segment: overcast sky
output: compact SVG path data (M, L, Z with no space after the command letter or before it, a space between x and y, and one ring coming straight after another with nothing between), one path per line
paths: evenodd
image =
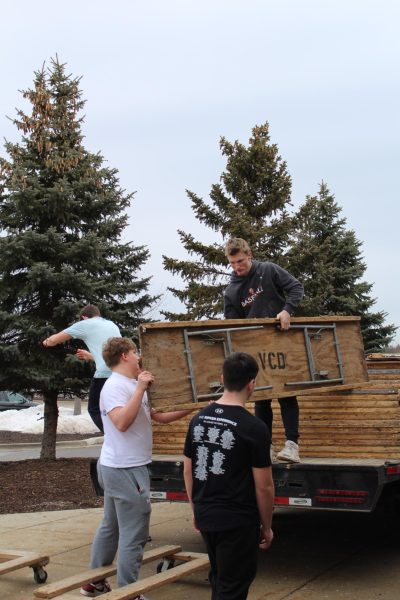
M218 182L225 165L219 149L219 136L247 144L253 125L270 122L271 141L277 144L293 181L292 201L296 207L315 192L323 179L335 197L349 226L363 244L363 255L368 266L364 279L373 284L372 296L378 298L374 309L388 312L387 321L400 326L399 280L400 214L398 195L399 140L400 4L397 0L151 0L35 0L16 0L2 7L0 125L1 137L14 141L19 137L8 117L15 117L15 108L26 107L18 90L31 87L35 71L57 54L74 76L82 76L81 87L86 100L84 133L86 149L102 153L109 166L118 169L121 184L128 192L137 191L129 212L130 222L124 238L148 247L152 255L142 274L153 274L152 292L163 294L161 308L175 310L179 307L165 287L180 284L162 269L162 253L175 258L185 257L176 232L179 227L205 242L220 240L196 221L185 193L186 188L207 199L212 184Z

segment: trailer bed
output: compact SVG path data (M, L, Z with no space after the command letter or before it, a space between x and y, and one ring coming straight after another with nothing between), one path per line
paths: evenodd
M384 489L391 489L400 499L400 460L390 460L371 458L362 459L338 458L305 458L301 463L291 464L280 462L272 465L275 488L275 507L293 508L291 507L324 510L371 512L375 509ZM158 455L153 457L153 461L150 466L151 496L154 501L187 501L183 475L183 455Z

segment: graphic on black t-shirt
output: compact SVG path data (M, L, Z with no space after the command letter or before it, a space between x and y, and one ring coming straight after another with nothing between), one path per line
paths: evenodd
M186 437L184 453L192 462L193 487L192 494L196 524L201 530L208 531L222 530L250 525L258 522L259 518L256 500L252 467L261 468L269 466L269 435L266 425L241 406L231 405L222 406L215 403L205 408L193 418Z
M227 459L227 451L232 450L235 445L235 436L231 430L225 428L227 425L236 426L236 422L224 418L208 416L200 416L204 423L195 425L193 429L193 441L199 444L196 448L196 455L194 461L194 477L201 481L206 481L210 472L216 475L221 475L225 473L224 463ZM215 450L210 449L210 446L218 446Z

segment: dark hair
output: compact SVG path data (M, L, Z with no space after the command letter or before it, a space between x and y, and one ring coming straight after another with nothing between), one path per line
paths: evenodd
M224 388L228 391L241 391L251 380L255 379L259 370L256 360L249 354L242 352L234 352L226 358L223 364L223 370Z
M100 316L100 311L98 307L94 305L90 304L89 304L82 309L79 314L80 318L84 317L91 318Z
M136 350L136 346L133 341L129 338L121 337L110 337L104 345L102 353L104 361L109 368L111 368L119 364L122 354L127 353L131 350Z

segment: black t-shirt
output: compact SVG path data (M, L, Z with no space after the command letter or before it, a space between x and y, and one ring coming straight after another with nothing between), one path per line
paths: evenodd
M192 496L196 526L203 531L220 531L259 523L252 467L261 468L270 466L270 436L267 426L259 419L251 414L243 407L236 405L226 405L215 402L206 407L198 414L192 418L186 438L184 455L192 460L193 487Z

